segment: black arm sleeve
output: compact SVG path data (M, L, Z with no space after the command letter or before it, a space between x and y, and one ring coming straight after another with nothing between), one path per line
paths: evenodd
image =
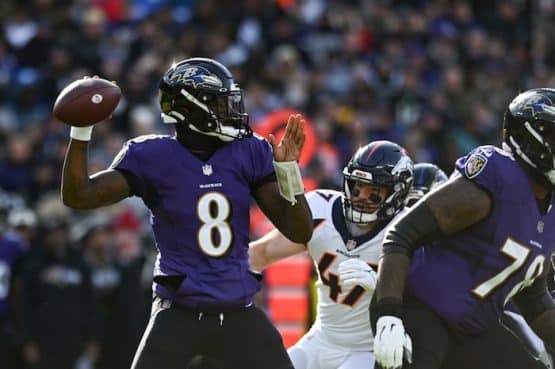
M439 238L442 234L437 221L434 215L425 202L419 202L391 226L386 233L383 244L383 254L401 253L406 255L411 256L415 249L419 247L423 242L433 240Z
M549 293L547 286L547 281L545 277L544 278L540 277L529 287L526 288L516 295L515 295L513 299L522 314L529 323L541 314L547 310L555 309L555 302Z

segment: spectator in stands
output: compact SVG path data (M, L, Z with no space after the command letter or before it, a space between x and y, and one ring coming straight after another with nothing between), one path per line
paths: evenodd
M67 222L62 219L50 218L43 223L42 240L37 246L25 267L23 292L24 300L24 360L31 368L44 369L74 369L77 363L94 363L98 350L95 331L97 326L94 308L94 299L89 268L80 253L75 250L69 239Z

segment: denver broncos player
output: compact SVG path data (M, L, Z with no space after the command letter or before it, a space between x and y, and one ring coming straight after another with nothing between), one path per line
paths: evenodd
M133 369L181 369L196 355L203 355L223 361L228 368L292 368L279 334L262 311L253 306L253 296L260 288L258 277L249 271L248 254L249 209L251 194L264 212L280 231L296 242L308 242L312 233L312 221L297 163L304 141L303 120L300 115L290 116L282 142L270 136L269 141L253 136L244 107L243 94L225 66L211 59L191 58L173 65L165 74L160 83L160 103L164 122L175 124L176 135L144 136L129 140L108 169L88 177L87 169L87 147L93 127L80 128L72 127L71 138L63 168L62 195L65 204L76 209L91 209L111 204L133 195L141 197L151 212L151 222L158 250L153 283L154 299L151 318L132 365Z
M402 209L412 181L413 164L403 148L394 143L386 141L375 141L359 149L344 169L344 193L328 190L315 190L306 196L312 212L315 226L314 234L307 244L290 241L286 236L275 230L256 241L252 242L249 250L251 266L255 270L262 271L268 264L292 255L308 251L314 262L318 272L318 311L315 323L307 334L288 351L296 369L356 369L373 367L372 340L367 312L375 284L375 269L381 250L381 243L387 225Z
M503 149L492 146L478 147L456 162L456 173L447 183L423 198L393 224L386 234L376 290L377 300L372 304L371 317L375 326L375 357L382 368L439 368L449 352L464 344L475 341L495 325L507 302L513 300L528 323L547 346L555 347L555 304L546 287L546 274L550 257L555 247L555 214L552 208L555 179L555 89L533 89L519 94L510 104L505 115ZM504 368L516 367L509 363ZM409 362L403 364L403 356Z
M434 164L430 163L416 163L414 166L414 180L412 186L406 199L406 206L411 206L424 196L426 194L440 185L449 179L443 170L442 170Z

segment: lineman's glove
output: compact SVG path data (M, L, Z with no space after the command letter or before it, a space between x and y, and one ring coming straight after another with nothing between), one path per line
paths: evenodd
M359 259L351 258L340 263L338 269L340 282L342 286L348 289L354 286L359 285L365 289L366 291L373 292L376 287L377 275L367 263Z
M383 369L398 369L402 367L403 357L410 363L412 362L412 342L405 330L401 319L394 316L385 315L378 318L376 326L376 331L374 341L374 351L376 362L380 364Z

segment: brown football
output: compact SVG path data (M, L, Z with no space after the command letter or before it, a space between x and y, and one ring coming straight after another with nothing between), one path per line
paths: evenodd
M121 90L116 84L104 79L98 78L85 78L74 81L61 91L56 100L53 107L53 115L59 120L66 124L79 127L89 126L109 118L112 113L117 106L121 96Z

